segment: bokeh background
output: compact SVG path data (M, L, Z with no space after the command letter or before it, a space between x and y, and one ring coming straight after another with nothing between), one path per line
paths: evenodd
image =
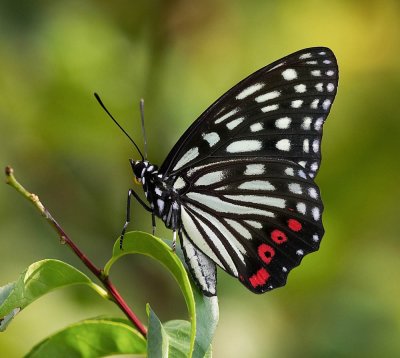
M400 353L400 283L399 191L400 179L399 147L400 135L400 4L397 0L339 1L240 1L236 0L174 1L26 1L0 0L0 164L13 166L20 181L37 194L74 240L100 266L106 262L124 221L127 190L133 185L128 158L137 156L130 143L107 117L93 97L96 90L120 122L142 146L138 101L144 96L150 160L160 164L177 139L195 118L220 95L248 74L282 56L305 47L322 45L332 48L337 56L340 68L339 92L324 130L323 161L318 178L325 204L324 220L326 233L319 252L306 257L301 267L293 271L286 287L261 296L252 294L224 273L219 276L220 322L214 342L214 357L398 357ZM45 257L62 259L86 271L68 249L59 243L54 233L28 202L5 184L0 186L0 286L14 280L30 264ZM86 287L72 287L48 295L23 311L0 338L0 356L19 357L41 339L75 321L102 314L122 315L112 304L101 300ZM114 268L111 276L137 314L145 321L145 303L149 301L162 320L187 317L185 305L177 286L159 264L141 257L127 257ZM131 228L150 231L150 217L136 204ZM159 223L159 236L168 238L172 235Z

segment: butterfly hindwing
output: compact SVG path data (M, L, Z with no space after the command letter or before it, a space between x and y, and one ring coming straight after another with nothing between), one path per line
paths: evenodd
M242 158L233 160L212 161L184 173L176 178L174 187L180 195L182 228L184 233L183 238L188 240L220 267L241 281L248 288L254 292L259 293L284 285L289 271L299 264L304 255L317 250L324 231L321 220L323 208L318 188L310 177L306 175L303 167L291 161L272 158ZM197 267L190 267L195 276L202 277Z
M216 265L213 261L204 254L194 245L193 245L186 232L183 227L179 232L180 241L182 250L187 264L191 274L197 285L203 292L207 296L215 296L217 291L216 286L217 279Z
M273 157L291 160L303 166L307 174L314 178L320 166L320 145L322 133L322 126L328 114L336 94L338 81L338 70L336 60L331 50L321 47L302 50L285 57L257 71L240 82L221 97L202 114L188 129L174 147L159 171L164 175L171 175L186 170L207 158L228 158L233 156L246 157Z

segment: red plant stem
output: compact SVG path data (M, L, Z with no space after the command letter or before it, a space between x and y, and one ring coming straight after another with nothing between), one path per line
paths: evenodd
M121 309L127 317L145 338L147 335L147 329L133 312L119 293L109 278L110 277L104 275L102 270L97 267L78 247L69 237L58 223L40 201L38 196L27 191L15 178L13 174L13 169L10 167L6 167L5 172L7 177L6 182L13 187L34 204L41 214L55 230L60 238L61 242L67 244L84 264L103 284L115 302Z
M116 303L144 337L148 336L147 335L147 329L126 303L115 287L111 281L108 276L104 276L102 270L96 267L93 263L75 244L68 236L57 222L45 208L46 219L47 218L58 233L62 241L70 247L79 258L92 273L103 283L106 288L108 292L113 298Z
M115 287L109 279L110 278L106 277L102 280L103 284L107 287L108 292L112 295L114 299L117 304L121 309L128 317L131 321L142 334L145 338L147 335L147 329L137 317L123 299Z

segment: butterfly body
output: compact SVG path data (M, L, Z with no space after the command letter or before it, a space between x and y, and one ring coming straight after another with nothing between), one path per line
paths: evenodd
M299 265L304 256L318 249L324 232L322 221L323 206L318 186L313 180L320 168L322 127L335 97L338 83L338 70L336 60L331 50L321 47L316 47L302 50L287 56L255 72L237 84L210 106L188 129L175 145L159 169L145 160L130 162L136 178L142 185L152 214L161 218L167 227L178 233L187 264L196 283L206 296L216 295L216 265L235 277L250 290L256 293L262 293L284 285L291 269Z
M164 179L162 175L158 173L158 167L150 163L146 160L142 161L135 161L131 160L131 166L134 173L135 177L142 186L147 200L149 202L152 213L156 216L162 219L166 226L166 227L175 231L179 229L180 221L180 211L179 196L177 192L169 182Z

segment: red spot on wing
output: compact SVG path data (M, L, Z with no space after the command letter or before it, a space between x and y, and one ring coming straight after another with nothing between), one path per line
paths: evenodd
M302 224L298 221L294 219L289 219L288 222L288 227L293 231L297 232L301 230L302 228Z
M258 247L258 254L261 259L264 263L269 264L274 256L275 254L275 250L271 246L264 243Z
M269 279L270 275L266 269L264 268L260 268L256 273L252 275L249 279L250 284L255 288L258 286L260 286L264 285L267 281Z
M271 232L271 238L275 243L280 244L286 241L287 241L287 237L285 233L280 230L276 229Z

